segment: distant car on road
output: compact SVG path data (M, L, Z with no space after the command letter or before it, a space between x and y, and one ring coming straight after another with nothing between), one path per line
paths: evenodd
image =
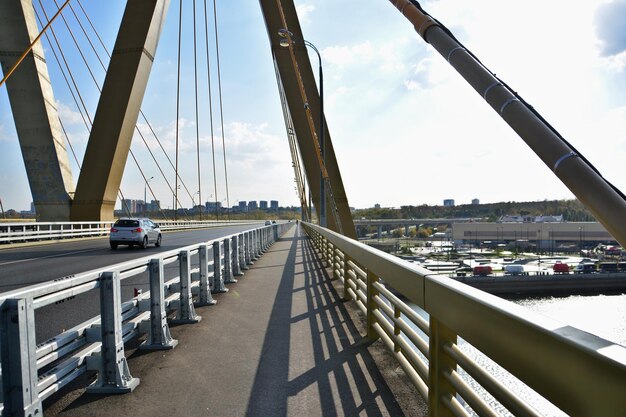
M144 250L148 245L153 243L157 247L161 246L162 238L159 225L146 218L121 218L114 223L110 230L109 240L111 249L117 249L118 245L139 246Z
M492 274L492 267L488 265L478 265L473 268L473 275L476 276L487 276Z
M505 265L504 267L505 275L522 275L524 272L524 267L523 265L515 264L511 264L509 265Z
M271 225L271 221L267 220L266 220L264 225L266 226Z
M553 266L553 269L554 273L565 274L569 274L570 270L569 265L565 263L560 262L556 262Z

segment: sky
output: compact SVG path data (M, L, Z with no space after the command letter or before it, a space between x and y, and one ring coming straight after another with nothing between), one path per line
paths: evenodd
M477 197L482 203L574 198L570 192L508 126L432 47L425 43L389 1L341 1L296 0L304 36L321 51L324 70L325 113L350 206L358 207L440 204L449 197L462 205ZM429 13L448 27L470 51L529 103L616 186L626 192L626 78L626 0L595 0L573 3L565 0L510 2L492 0L437 0L420 2ZM224 129L230 205L242 200L278 200L282 206L298 205L288 144L276 84L268 36L258 1L217 1ZM199 123L201 179L198 186L191 1L184 0L180 127L180 173L191 194L201 189L202 199L215 201L204 42L203 1L197 0L199 42ZM175 148L177 57L179 2L172 0L156 55L142 109L173 161ZM0 87L0 197L6 209L28 210L31 198L5 87ZM89 135L55 62L49 44L43 42L60 115L80 161ZM209 34L217 192L217 199L225 203L226 195L211 2L209 0ZM107 47L112 48L125 2L81 1ZM61 21L53 25L62 42L92 118L99 95ZM132 148L162 207L172 207L172 195L140 138L134 137ZM126 198L144 199L144 180L129 156L121 187ZM145 122L140 117L139 124L171 184L174 175ZM83 37L77 36L100 84L105 75ZM80 30L69 10L63 13L77 34ZM191 198L181 191L181 204L191 206ZM50 16L55 5L51 0L43 2ZM79 174L78 164L71 162L75 183Z

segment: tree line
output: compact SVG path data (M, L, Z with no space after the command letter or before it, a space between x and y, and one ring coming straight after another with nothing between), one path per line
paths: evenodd
M426 204L414 206L408 205L397 208L378 208L358 209L353 212L353 218L388 219L431 218L457 218L464 217L481 218L485 221L497 221L501 216L506 215L538 216L543 215L563 215L564 221L595 221L595 219L587 209L576 199L568 200L552 200L521 202L504 202L484 204L469 204L453 206L426 205Z

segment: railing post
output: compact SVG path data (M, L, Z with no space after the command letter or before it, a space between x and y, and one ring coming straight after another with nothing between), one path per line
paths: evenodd
M398 305L394 303L394 352L398 354L401 350L401 346L399 342L399 340L401 337L401 329L398 323L400 323L399 322L401 318L401 311Z
M190 262L189 250L184 250L179 253L180 296L179 299L179 306L176 319L172 322L186 324L199 322L202 317L196 314L193 302L193 297L191 289Z
M247 265L247 246L248 246L246 233L243 233L239 235L239 241L240 245L239 254L240 269L243 271L243 270L249 270L249 267Z
M251 241L252 243L251 236L251 231L249 231L244 234L245 246L244 254L245 262L246 267L243 269L249 269L248 266L253 264L251 257Z
M252 231L253 235L253 242L252 246L253 250L252 256L253 260L258 260L260 256L259 234L259 229L255 229Z
M367 273L367 334L368 338L375 340L379 338L378 334L374 328L374 323L376 323L376 318L373 312L378 309L376 302L374 300L375 296L379 294L378 290L375 289L373 283L378 281L378 277L372 272L368 268Z
M223 242L224 250L224 284L236 283L238 281L234 278L233 271L233 258L231 248L231 238L225 238Z
M455 344L457 340L457 335L450 329L431 315L429 322L430 333L429 338L429 381L428 402L430 415L440 417L447 417L455 415L444 405L444 401L451 402L456 395L456 391L445 376L445 373L456 369L457 365L453 359L446 353L444 347L448 344Z
M236 235L232 237L233 255L232 263L233 271L234 276L243 276L242 268L241 253L240 243L239 245L241 235Z
M88 359L88 369L96 369L98 373L97 381L86 389L88 393L107 394L120 394L133 391L139 384L139 379L131 376L124 352L123 332L121 310L121 290L119 272L105 272L100 275L101 344L101 350L99 356L93 356L91 360Z
M31 416L43 414L42 407L37 386L38 378L36 359L35 314L32 297L12 299L5 300L2 309L2 319L0 323L0 341L1 369L0 378L2 385L0 396L4 408L3 415L14 416Z
M213 305L218 302L212 298L210 286L209 282L208 259L208 251L209 249L207 245L201 245L199 248L199 280L200 284L199 299L196 305L199 306Z
M179 341L172 339L167 321L167 316L164 299L164 280L163 259L151 259L149 265L150 293L150 324L147 339L144 343L139 346L139 349L146 350L165 350L174 348Z
M348 288L350 288L349 283L350 279L351 279L349 274L350 268L349 263L353 260L348 254L344 252L343 278L343 294L342 296L343 300L347 301L351 299L351 297L349 293Z
M228 289L224 285L224 280L222 275L221 266L221 245L219 241L215 241L213 244L213 257L214 261L213 288L212 293L219 293L228 292Z

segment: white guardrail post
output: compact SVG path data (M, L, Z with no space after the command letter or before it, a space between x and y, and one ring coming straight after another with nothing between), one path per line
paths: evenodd
M244 269L248 269L248 265L253 265L253 262L251 256L252 252L251 245L252 241L251 236L251 231L248 231L244 233L245 248L244 252L245 258L245 265L246 265Z
M172 322L179 323L195 323L200 321L202 317L196 314L193 302L193 298L191 286L190 259L189 250L184 250L179 253L180 291L178 311L176 319Z
M230 291L224 286L224 279L222 273L222 269L221 242L217 241L213 243L212 247L213 249L213 258L214 260L213 265L214 269L213 278L213 293L222 293Z
M21 298L5 300L2 309L0 352L2 356L2 371L0 375L2 382L2 393L0 397L2 401L4 410L22 410L25 415L42 415L42 405L39 399L37 385L38 379L35 349L35 313L32 297Z
M233 259L231 247L231 238L225 238L223 242L224 254L224 283L227 284L235 283L238 281L234 278L233 271Z
M233 247L233 258L232 262L233 268L233 272L234 276L243 276L242 267L242 254L240 242L241 236L240 234L232 237Z
M218 302L212 298L210 285L209 272L208 268L209 264L208 253L209 249L207 245L201 245L199 248L199 299L196 305L200 306L213 305Z
M139 348L143 350L165 350L174 348L178 344L178 340L172 339L167 321L167 315L165 307L164 294L164 272L162 259L152 259L149 264L150 288L150 324L147 339Z
M100 335L102 344L100 354L88 358L88 369L98 371L98 377L96 382L87 388L87 392L101 394L119 394L133 391L139 384L139 379L131 376L125 356L124 350L122 322L121 291L119 271L102 273L100 277L100 300L101 316Z

